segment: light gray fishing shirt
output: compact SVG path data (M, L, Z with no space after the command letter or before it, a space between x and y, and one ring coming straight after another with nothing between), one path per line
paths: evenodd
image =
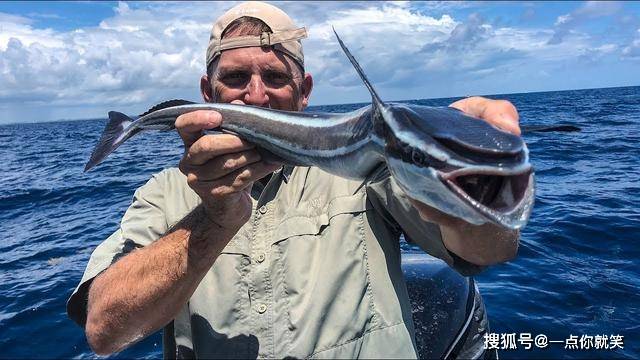
M334 176L316 168L286 167L274 174L263 190L254 185L253 215L223 250L190 299L164 334L165 357L232 358L416 358L412 313L401 268L399 238L401 232L428 253L443 260L463 274L476 273L480 268L458 258L445 248L437 226L422 220L384 167L373 173L368 184ZM175 168L155 174L150 181L135 192L132 204L123 217L120 228L94 250L79 285L68 301L68 314L84 327L89 285L95 277L128 252L157 240L200 203L199 197L187 186L185 176Z

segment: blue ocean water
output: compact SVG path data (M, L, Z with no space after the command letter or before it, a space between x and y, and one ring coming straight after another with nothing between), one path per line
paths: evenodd
M542 334L561 343L552 343L545 349L524 350L518 343L518 350L500 351L501 358L623 358L640 358L640 267L637 260L640 256L640 140L640 87L601 89L505 95L494 96L510 100L518 107L522 125L568 123L582 127L581 133L533 133L524 135L529 147L537 178L536 204L530 223L523 231L518 258L506 264L491 267L476 278L488 310L492 333ZM86 343L82 330L66 317L65 302L80 279L92 250L116 228L135 190L154 173L177 164L182 152L181 143L176 133L151 133L134 138L93 171L85 174L82 169L105 124L104 119L0 126L0 329L0 358L81 358L94 356ZM607 349L584 351L565 349L564 340L572 335L619 335L624 336L624 349ZM156 358L162 356L160 335L156 333L113 358ZM340 112L357 108L362 104L317 107L313 110ZM447 105L457 99L411 100L426 105ZM405 245L407 253L416 250Z

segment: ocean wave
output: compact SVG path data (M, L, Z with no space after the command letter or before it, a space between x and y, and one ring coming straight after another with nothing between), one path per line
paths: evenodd
M569 123L581 127L583 131L572 133L533 133L525 135L536 172L537 185L536 204L529 224L522 232L519 257L508 263L488 268L476 278L488 310L492 333L520 332L543 333L554 339L564 339L570 334L620 333L630 339L638 333L640 273L637 263L640 252L637 236L640 225L640 156L640 87L627 88L503 95L518 107L523 124ZM93 357L81 329L65 317L65 301L79 281L92 249L115 230L136 188L145 183L153 173L177 164L182 154L181 141L175 132L151 133L135 138L120 148L102 164L88 173L83 172L84 165L105 124L105 119L41 124L19 124L0 126L0 222L3 238L0 244L0 353L7 357ZM590 352L568 353L559 347L540 353L520 351L501 353L502 357L626 356L640 358L640 351L630 343L624 351L602 353ZM156 334L117 356L124 358L160 357L161 338ZM341 112L358 108L361 104L315 107L320 111ZM453 99L411 100L422 105L447 106ZM420 251L414 246L401 243L402 252Z

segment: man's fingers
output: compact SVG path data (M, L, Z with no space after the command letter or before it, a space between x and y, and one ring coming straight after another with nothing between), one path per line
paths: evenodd
M219 179L211 181L200 181L191 174L187 177L190 186L200 194L216 197L222 197L244 190L254 182L260 179L278 169L280 165L267 164L261 161L259 161L238 169Z
M220 134L218 135L209 135L203 136L193 143L189 148L185 157L188 164L192 166L202 165L212 159L224 154L235 153L248 150L255 148L256 146L234 135L226 134Z
M474 117L480 118L497 127L505 131L510 132L516 135L520 135L519 119L519 115L516 108L511 102L504 100L496 100L480 97L471 97L459 100L453 103L449 106L460 110Z
M519 125L519 115L515 107L509 101L501 100L492 100L485 108L481 118L486 120L498 127L504 130L512 133L519 136L521 133Z
M219 127L222 122L222 117L219 112L213 111L199 110L181 115L176 119L175 126L185 145L185 148L189 148L194 143L203 136L202 130L207 129L213 129Z
M180 169L188 176L196 176L198 181L210 181L219 179L241 168L261 160L260 154L255 150L248 150L235 153L226 154L213 158L202 165L194 166L186 164Z
M281 167L278 165L268 164L261 161L249 165L236 171L223 179L223 185L226 181L230 181L230 183L225 183L230 187L238 191L243 189L254 182L262 178Z

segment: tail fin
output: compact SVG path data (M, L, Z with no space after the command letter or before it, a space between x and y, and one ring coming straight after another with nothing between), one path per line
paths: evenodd
M108 113L109 121L104 130L102 135L92 153L91 156L84 169L85 172L101 162L112 152L126 140L137 133L139 129L130 127L134 120L130 118L126 115L119 112L112 111Z
M349 60L354 67L367 88L372 96L372 100L376 108L378 108L384 105L382 101L367 78L362 69L356 60L350 52L346 46L340 38L334 28L332 27L334 33L342 49Z

